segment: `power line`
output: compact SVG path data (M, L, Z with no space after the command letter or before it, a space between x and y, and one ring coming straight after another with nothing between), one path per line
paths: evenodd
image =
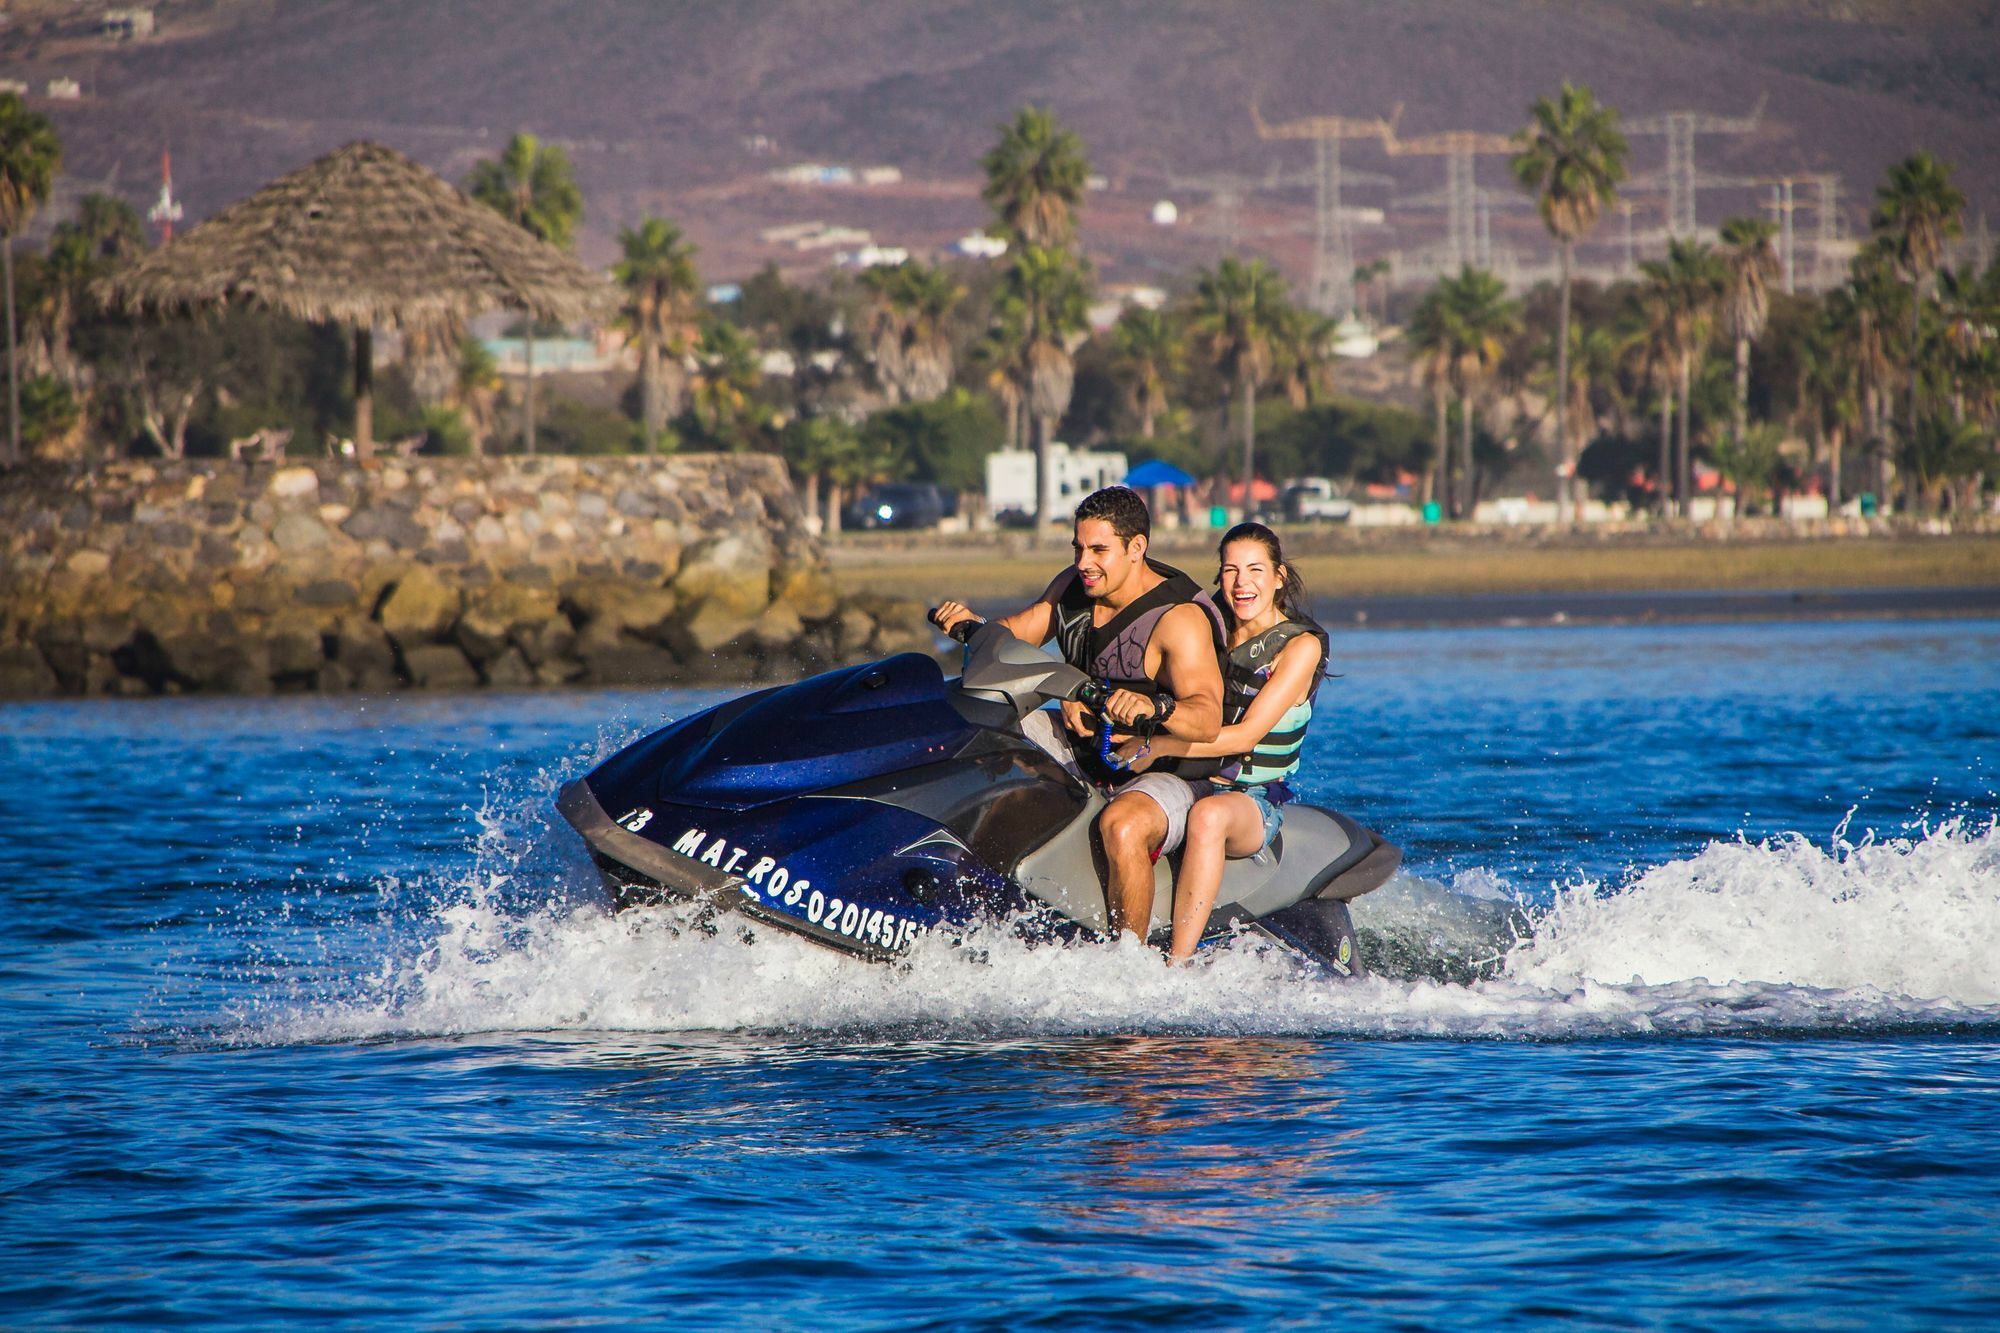
M1315 174L1316 182L1314 250L1309 306L1323 315L1344 318L1355 309L1353 240L1341 205L1342 175L1340 144L1345 139L1376 138L1387 144L1403 111L1399 103L1388 118L1368 120L1334 116L1307 117L1273 126L1265 122L1254 100L1249 108L1261 140L1312 140L1316 147Z

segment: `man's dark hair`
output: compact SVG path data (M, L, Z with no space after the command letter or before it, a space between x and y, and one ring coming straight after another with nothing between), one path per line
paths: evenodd
M1102 488L1085 497L1075 510L1076 523L1091 519L1108 521L1121 542L1128 544L1135 536L1150 536L1150 513L1143 499L1135 489L1120 484Z

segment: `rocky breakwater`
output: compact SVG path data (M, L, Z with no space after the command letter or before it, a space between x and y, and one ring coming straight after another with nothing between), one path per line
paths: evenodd
M517 458L271 466L209 460L117 464L89 471L33 465L0 474L0 697L167 693L692 683L786 678L814 668L934 644L917 603L839 595L778 459L759 455L686 455L655 459Z

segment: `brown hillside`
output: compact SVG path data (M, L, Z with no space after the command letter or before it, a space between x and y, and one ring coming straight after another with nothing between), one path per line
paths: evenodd
M997 123L1026 101L1049 104L1082 134L1111 188L1090 201L1086 239L1114 279L1170 272L1213 254L1214 240L1145 223L1153 199L1174 196L1201 222L1200 195L1164 176L1306 168L1307 145L1259 143L1246 107L1256 97L1270 120L1309 114L1380 115L1402 102L1404 135L1459 128L1511 131L1531 97L1578 78L1633 118L1688 107L1739 116L1766 94L1769 106L1755 134L1698 140L1702 170L1737 175L1834 169L1846 175L1848 228L1864 226L1866 199L1887 163L1921 146L1954 160L1976 210L2000 210L2000 3L1877 4L1870 0L1710 3L1592 0L801 0L602 0L560 7L531 0L426 0L422 4L192 0L160 5L156 38L118 44L92 34L94 5L20 0L0 32L0 77L81 79L84 100L51 103L77 181L106 179L138 203L154 190L158 150L172 146L178 191L196 218L347 139L377 137L455 178L522 127L569 144L590 204L583 253L604 260L616 229L651 211L679 218L702 246L705 272L739 274L770 257L804 271L826 257L759 244L758 228L808 218L872 227L880 241L930 249L984 222L973 175ZM1442 183L1440 158L1389 159L1372 142L1347 146L1349 169L1393 176L1395 185L1359 185L1351 199L1388 208L1390 226L1361 233L1361 255L1426 244L1441 230L1437 210L1413 202ZM764 173L799 160L897 165L906 182L873 190L777 186ZM1311 194L1265 195L1247 219L1255 232L1308 223ZM1759 206L1761 191L1716 188L1702 196L1703 223ZM1306 241L1289 233L1245 237L1302 276ZM1495 235L1539 246L1531 217L1517 209L1495 218ZM1665 150L1659 136L1634 139L1634 170L1657 173ZM1498 200L1514 198L1500 159L1481 159L1477 174ZM1659 198L1636 190L1642 212Z

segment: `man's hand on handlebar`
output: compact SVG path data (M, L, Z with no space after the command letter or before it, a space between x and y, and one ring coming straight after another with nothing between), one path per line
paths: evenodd
M1113 690L1106 696L1100 683L1086 692L1083 699L1063 701L1061 708L1065 724L1070 731L1080 736L1096 735L1102 719L1107 717L1121 730L1149 735L1153 729L1152 724L1163 719L1166 711L1156 697L1121 689Z
M1138 722L1152 720L1157 714L1158 709L1152 696L1123 689L1113 690L1105 702L1102 711L1123 728L1131 729Z
M940 632L961 642L967 641L972 631L984 622L961 603L947 600L931 610L929 617L931 622Z

